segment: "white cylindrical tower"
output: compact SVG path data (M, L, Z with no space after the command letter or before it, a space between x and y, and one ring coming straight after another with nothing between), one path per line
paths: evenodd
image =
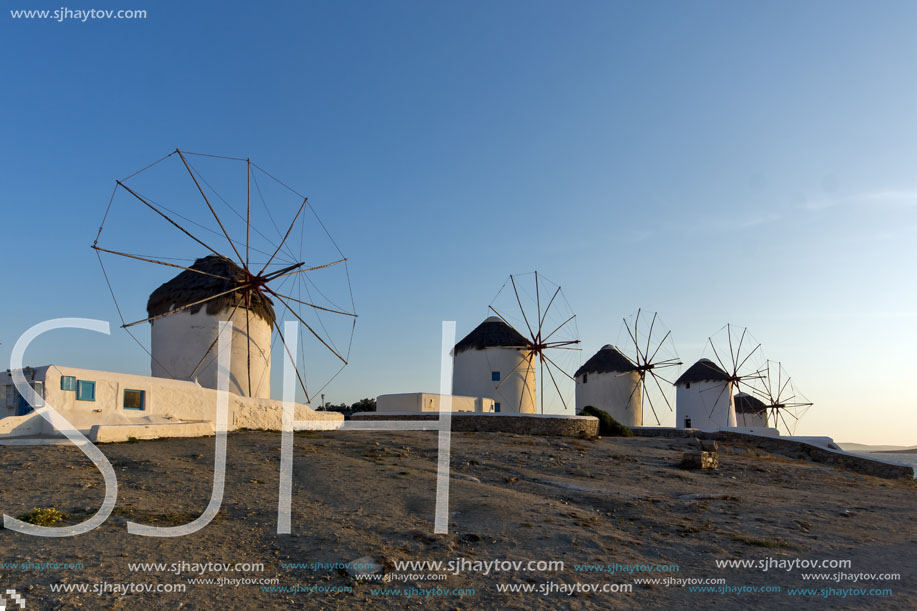
M603 347L576 371L574 377L576 381L576 412L580 413L587 406L592 406L606 412L619 422L629 427L642 426L642 380L636 365L615 347L609 344Z
M219 322L232 320L233 328L229 391L239 395L270 399L270 351L274 312L270 301L257 292L250 292L248 307L242 292L231 293L181 311L162 316L173 310L224 292L247 281L244 270L225 257L213 255L195 261L191 268L207 274L185 270L150 294L147 309L149 317L161 316L151 321L151 366L152 376L197 381L204 387L217 389L217 342Z
M745 392L740 392L735 394L734 398L737 426L742 427L749 427L764 428L768 427L767 407L761 400Z
M453 394L459 395L490 398L494 400L494 411L504 413L536 413L535 371L536 363L530 349L530 342L500 318L494 316L488 318L458 343L454 347L453 384Z
M705 431L715 431L723 428L736 426L736 416L733 401L733 384L728 374L709 359L701 359L684 372L676 381L676 428L693 428Z

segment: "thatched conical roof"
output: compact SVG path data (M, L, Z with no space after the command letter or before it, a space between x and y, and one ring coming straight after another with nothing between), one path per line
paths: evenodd
M228 258L216 255L211 255L196 260L190 267L214 275L206 275L185 270L153 291L148 300L147 307L148 317L157 316L186 305L229 290L244 283L247 279L244 270ZM234 307L243 300L242 292L228 294L199 305L186 309L193 314L205 307L208 314L215 315ZM275 317L272 302L260 293L252 291L250 311L273 325ZM213 277L221 276L230 280ZM244 302L238 307L245 308Z
M589 359L575 372L574 377L578 377L583 374L594 373L604 373L609 372L624 373L634 371L637 369L636 365L626 356L614 346L608 344L603 347Z
M754 396L744 392L739 392L734 397L734 404L736 413L756 414L761 412L766 411L767 407L761 400Z
M711 381L728 381L730 378L726 372L711 360L704 358L698 361L685 371L675 382L676 386L692 382Z
M454 346L454 355L467 350L481 350L493 347L506 347L529 348L531 342L497 316L490 316Z

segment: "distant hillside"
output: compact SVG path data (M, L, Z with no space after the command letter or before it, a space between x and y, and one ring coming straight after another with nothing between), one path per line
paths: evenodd
M853 452L902 452L917 451L917 446L878 445L874 445L854 443L837 443L844 451Z

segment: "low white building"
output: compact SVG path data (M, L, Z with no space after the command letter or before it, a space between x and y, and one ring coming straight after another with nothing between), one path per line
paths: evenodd
M765 428L769 427L767 409L766 405L759 399L745 392L735 393L734 402L737 424L738 427L758 428Z
M642 380L636 365L615 347L609 344L604 346L578 369L574 376L576 383L576 413L581 413L586 406L592 406L606 412L619 422L629 427L642 426Z
M216 420L217 390L202 387L196 382L51 365L23 369L26 380L42 399L41 405L31 406L16 388L10 372L0 373L0 436L36 436L53 434L53 426L33 409L49 405L92 441L114 441L158 437L193 436L212 434ZM251 398L229 393L228 430L254 429L281 430L282 402L268 399ZM294 415L295 420L315 420L317 428L337 428L336 421L343 421L343 415L330 412L315 412L308 405L296 404Z
M736 415L733 402L733 383L728 374L713 362L708 359L701 359L685 371L676 381L676 428L692 428L704 431L715 431L723 428L736 426Z
M536 376L530 342L514 329L498 317L492 315L454 346L453 383L453 392L460 396L493 398L495 413L524 413L531 414L536 412Z
M444 395L432 393L403 393L380 395L376 399L376 413L397 413L438 412L443 411L445 406ZM486 397L473 397L454 395L448 397L452 412L465 412L488 413L494 412L494 400Z

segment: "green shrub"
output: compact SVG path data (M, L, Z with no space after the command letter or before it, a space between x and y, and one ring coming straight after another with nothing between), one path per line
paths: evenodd
M631 429L623 425L617 421L606 412L590 405L585 407L582 411L580 415L597 417L599 421L599 435L604 436L612 436L633 437L633 433Z
M68 515L54 508L43 508L33 507L33 510L25 514L18 516L19 520L39 526L51 526L66 519Z

